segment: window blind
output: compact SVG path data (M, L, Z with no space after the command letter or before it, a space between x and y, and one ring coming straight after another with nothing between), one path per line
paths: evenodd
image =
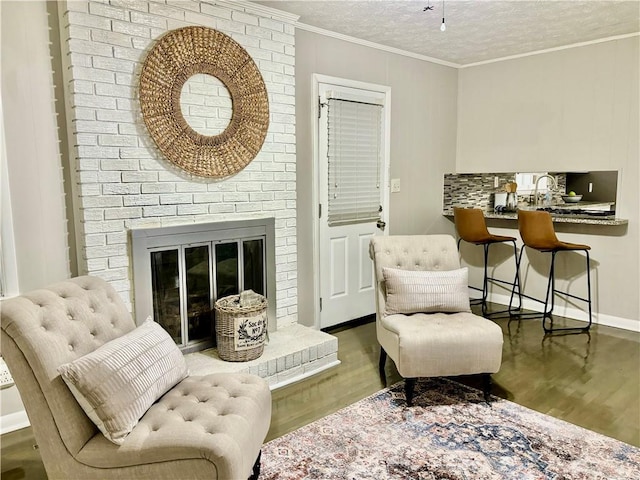
M375 221L380 218L380 177L382 122L382 105L348 100L329 98L328 106L328 224L332 226Z

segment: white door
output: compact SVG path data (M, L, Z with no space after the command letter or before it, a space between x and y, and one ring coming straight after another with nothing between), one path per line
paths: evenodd
M369 242L372 236L384 234L388 200L387 177L388 164L387 115L389 92L350 87L329 83L319 83L318 156L319 232L320 308L320 327L325 328L375 313L374 282L373 264L368 254Z

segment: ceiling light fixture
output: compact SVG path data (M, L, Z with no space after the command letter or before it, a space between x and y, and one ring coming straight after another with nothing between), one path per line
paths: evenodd
M440 27L440 29L443 33L446 29L445 18L445 0L443 0L442 4L442 23Z

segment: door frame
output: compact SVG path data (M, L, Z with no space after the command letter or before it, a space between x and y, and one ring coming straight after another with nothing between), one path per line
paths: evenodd
M335 84L336 86L368 90L383 94L385 98L384 111L384 132L385 138L382 163L382 199L384 216L386 225L383 235L387 235L390 227L389 208L390 179L391 107L391 87L387 86L315 73L312 76L312 132L312 155L313 159L312 184L312 208L311 215L313 219L312 249L313 253L313 272L320 272L320 220L318 211L320 202L319 195L319 112L319 84L324 83ZM321 284L319 275L313 274L313 305L314 327L320 330L320 310ZM327 207L323 213L326 214Z

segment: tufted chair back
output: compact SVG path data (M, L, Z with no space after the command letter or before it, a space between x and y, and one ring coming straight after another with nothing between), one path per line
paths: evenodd
M62 443L68 452L75 455L89 439L95 435L97 429L81 408L57 372L58 366L76 359L94 350L105 343L134 329L135 324L123 301L109 284L99 278L84 276L57 283L45 289L38 290L1 302L1 351L12 374L25 406L44 460L55 455L55 451Z
M392 235L388 236L376 236L371 239L369 249L370 258L374 261L376 284L376 295L377 319L381 320L381 312L385 311L385 299L386 293L382 269L386 267L399 269L424 271L429 270L454 270L460 268L460 264L455 239L449 235Z

